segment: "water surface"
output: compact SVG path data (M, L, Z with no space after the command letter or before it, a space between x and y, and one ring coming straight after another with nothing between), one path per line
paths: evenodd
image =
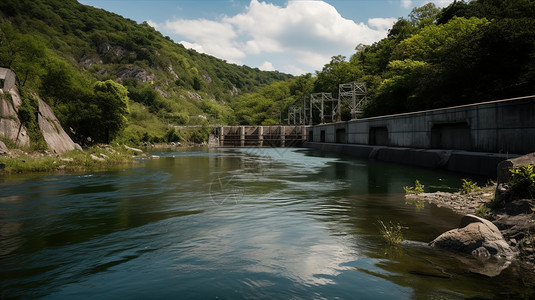
M418 179L430 190L456 190L463 175L404 166L328 155L304 149L266 149L203 149L153 153L161 158L141 161L132 168L83 174L17 176L0 179L0 271L2 298L99 299L146 298L289 299L441 299L529 297L533 291L532 283L524 282L514 264L495 279L476 274L466 264L466 258L427 248L425 244L443 232L457 226L461 216L434 205L406 203L402 188ZM403 224L406 242L397 247L389 247L378 232L378 220Z

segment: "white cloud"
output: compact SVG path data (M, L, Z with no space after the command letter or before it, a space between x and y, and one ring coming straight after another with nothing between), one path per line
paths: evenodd
M158 30L160 29L159 26L160 25L155 22L149 19L149 20L146 21L147 23L148 24L155 29Z
M429 2L433 2L438 7L446 7L455 1L451 0L433 0L431 1L426 1Z
M178 19L171 21L165 21L164 28L193 42L186 41L181 44L197 45L193 49L203 49L203 52L218 57L232 61L236 61L245 57L245 53L241 50L238 44L234 41L238 36L230 24L203 19L193 20Z
M198 52L202 53L206 53L206 52L202 46L202 45L194 43L192 43L185 41L181 41L180 44L182 44L185 48L189 49L193 49L197 51Z
M384 31L385 30L389 30L394 24L398 19L396 18L370 18L368 21L369 26L378 30Z
M412 6L412 1L410 0L401 0L401 7L406 8L408 8Z
M267 61L263 63L259 68L260 70L267 71L274 71L275 69L272 63Z
M333 6L323 1L312 1L290 0L284 8L280 6L256 0L252 0L242 13L232 16L225 16L218 20L210 20L202 19L192 20L178 19L166 22L159 27L178 35L184 46L237 63L249 61L254 58L258 63L267 59L279 66L286 66L286 71L306 69L310 71L321 69L329 61L332 56L341 54L348 56L354 53L354 47L359 44L370 44L377 41L386 36L388 30L396 20L391 18L377 18L369 19L367 24L354 22L341 16ZM287 62L275 61L271 56L284 54Z

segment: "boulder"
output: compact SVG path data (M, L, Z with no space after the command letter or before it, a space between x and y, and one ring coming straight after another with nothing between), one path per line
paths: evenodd
M59 154L72 150L76 149L75 144L62 127L59 121L48 104L47 104L38 97L39 112L38 117L38 124L41 131L44 139L49 149L53 152Z
M19 94L15 87L8 92L4 93L0 93L0 136L10 140L18 146L26 147L30 147L30 140L25 128L22 126L17 114L18 108L22 102Z
M471 254L477 257L483 257L512 258L515 254L503 237L498 228L491 222L473 215L465 215L460 222L459 228L448 231L440 235L429 244L432 247L453 251Z
M0 154L4 154L8 152L8 149L4 142L0 141Z
M523 165L531 164L535 164L535 152L526 155L511 159L506 160L501 162L497 165L497 184L506 183L510 181L511 177L510 169Z

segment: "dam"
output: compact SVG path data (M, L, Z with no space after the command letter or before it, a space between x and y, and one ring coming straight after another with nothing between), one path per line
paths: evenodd
M535 96L522 97L416 112L352 120L348 121L313 125L273 126L219 126L216 131L217 145L221 147L296 147L300 146L349 155L356 157L408 164L487 176L495 176L497 162L535 151Z

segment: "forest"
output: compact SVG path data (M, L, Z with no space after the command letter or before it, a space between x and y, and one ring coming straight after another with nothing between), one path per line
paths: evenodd
M339 84L355 81L366 83L368 95L361 117L367 117L466 104L535 94L535 0L490 0L456 1L441 10L431 3L415 9L406 17L399 18L389 31L387 37L371 45L355 45L355 52L351 57L335 56L321 70L296 77L278 72L265 72L255 68L230 64L223 60L188 49L164 36L145 22L140 24L110 12L80 4L74 0L3 0L0 4L0 66L12 68L17 73L23 101L24 125L35 128L35 94L50 104L65 128L70 128L76 141L117 142L136 144L143 142L157 143L187 140L197 142L206 141L210 124L232 124L269 125L287 123L289 106L301 104L311 93L330 92L336 99ZM183 125L203 125L202 130L192 131L175 129ZM32 143L38 147L44 143Z

